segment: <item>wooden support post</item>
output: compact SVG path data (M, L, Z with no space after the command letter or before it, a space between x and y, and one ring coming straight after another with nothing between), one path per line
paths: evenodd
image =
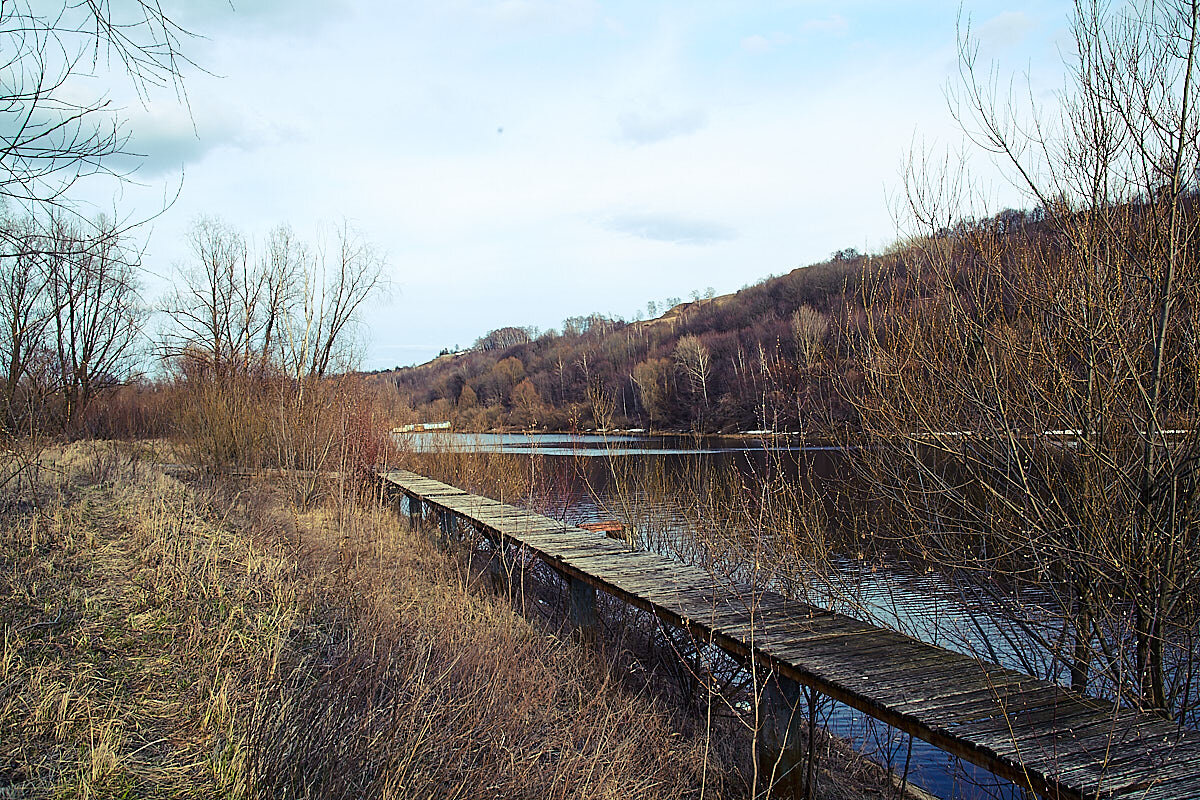
M438 516L439 526L442 536L446 541L450 541L454 526L454 518L453 513L445 509L438 509Z
M379 487L381 501L383 505L399 514L402 509L402 503L403 493L396 490L387 483L381 480Z
M814 769L816 758L816 733L817 709L819 696L817 690L810 685L806 690L808 707L808 734L807 741L805 789L805 800L812 800L815 791L814 780Z
M802 687L793 680L777 674L769 674L760 696L758 746L759 774L764 782L770 781L772 797L800 799L806 796L804 731L805 725L802 702Z
M421 499L409 495L408 502L410 525L413 529L417 528L423 513L423 504Z
M494 591L505 595L509 594L509 572L505 560L506 546L493 540L488 566L488 570Z
M582 641L593 645L597 639L596 593L595 587L575 577L569 577L568 582L570 597L570 611L572 620Z

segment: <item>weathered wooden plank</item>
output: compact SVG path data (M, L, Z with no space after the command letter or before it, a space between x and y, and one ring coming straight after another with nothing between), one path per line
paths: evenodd
M882 651L879 658L860 665L865 669L875 664L886 665L905 649L909 642L902 636L883 631L876 635L855 625L847 625L844 620L829 618L808 620L769 620L764 630L759 636L756 644L769 652L787 658L799 652L815 655L827 647L843 651L849 648L870 646Z
M1154 776L1146 781L1134 784L1118 793L1106 795L1110 800L1178 800L1182 798L1200 798L1200 780L1191 775L1169 777L1165 776Z
M777 609L769 608L764 616L762 608L754 608L742 599L726 598L715 599L712 594L722 588L710 581L707 586L700 588L684 598L677 608L679 614L684 617L705 624L717 625L732 635L750 636L751 629L758 634L779 623L776 613ZM798 625L812 622L816 617L800 616L787 617L788 623Z
M651 575L647 580L653 582L643 590L647 598L680 618L709 626L718 625L733 625L750 618L749 612L739 605L728 605L717 607L705 605L700 600L711 591L712 585L686 579L676 581Z
M836 655L849 666L853 666L858 673L862 671L852 662L856 659L870 660L887 658L895 649L897 645L887 637L875 638L860 629L831 626L825 630L792 636L786 628L781 634L769 629L760 639L762 647L768 648L772 654L789 661L801 661L825 658L830 655Z
M524 512L504 509L496 509L483 513L476 513L471 515L474 519L496 527L505 532L515 535L532 534L542 531L553 531L564 532L569 529L561 523Z
M553 545L567 548L586 545L604 547L610 552L617 554L629 552L622 543L605 536L588 532L580 533L579 529L569 528L565 529L559 528L535 534L526 540L531 546Z
M706 607L698 611L699 603L689 601L690 593L681 592L676 595L680 602L675 604L668 598L663 601L662 606L683 620L710 630L731 631L736 628L744 627L750 625L751 615L741 604Z
M632 592L643 593L647 599L656 602L675 596L680 592L694 589L695 583L694 576L678 573L655 561L648 561L625 563L623 558L602 560L597 558L586 562L577 558L581 566L594 568L597 577L613 585Z
M563 556L569 556L574 553L585 554L603 553L613 557L623 556L625 552L621 546L610 539L604 538L577 538L561 533L543 533L528 537L524 536L520 537L522 542L532 549Z
M1043 751L1057 741L1065 743L1067 726L1073 722L1079 724L1095 722L1099 712L1094 709L1074 704L1058 687L1040 686L1030 691L1017 694L995 703L982 702L973 714L956 714L958 718L945 726L947 730L968 739L985 742L1007 741L1018 749L1025 747L1031 756L1036 751ZM1045 738L1034 738L1040 732Z
M1007 673L996 674L982 670L977 662L971 662L950 681L931 678L927 681L926 691L910 700L895 702L891 706L896 713L928 720L930 724L942 729L954 720L959 719L983 702L998 702L998 698L1022 687L1031 685L1033 679Z
M902 645L896 647L895 657L862 665L862 671L874 678L886 678L890 686L903 690L908 696L913 688L925 688L931 678L951 678L951 675L943 675L943 671L952 673L953 680L959 680L964 670L964 663L961 656L922 646Z
M597 570L597 577L600 577L600 571L605 570L612 572L618 571L624 568L661 568L662 564L652 559L641 559L632 554L619 550L615 551L606 545L599 545L589 550L567 555L566 559L583 567Z
M1148 715L1115 710L1110 703L1076 696L1061 687L774 593L722 580L704 570L649 553L633 551L608 537L408 472L392 470L379 475L383 481L431 508L441 509L539 557L570 580L575 620L587 628L591 587L599 588L718 643L740 657L753 656L785 674L968 760L1042 793L1125 798L1200 797L1200 736Z
M1075 731L1059 733L1061 738L1054 741L1057 769L1066 776L1094 774L1098 765L1103 765L1104 776L1113 784L1132 777L1140 771L1139 760L1151 757L1156 767L1167 768L1173 759L1200 764L1200 747L1194 742L1180 741L1180 731L1174 726L1164 722L1154 725L1148 724L1143 716L1130 712L1123 712L1118 718L1086 726L1079 726Z
M673 569L669 564L657 559L638 559L629 557L624 552L607 563L597 564L597 576L609 581L622 585L647 582L663 576L669 576L672 583L682 586L693 586L699 576ZM649 588L654 589L654 583Z

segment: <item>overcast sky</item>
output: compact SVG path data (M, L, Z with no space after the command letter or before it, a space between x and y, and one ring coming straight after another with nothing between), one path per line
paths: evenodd
M190 113L167 91L125 106L135 150L147 156L132 185L105 199L127 213L149 210L182 185L178 200L152 227L146 253L149 295L164 290L176 265L189 259L183 235L197 215L218 215L259 242L276 223L287 222L302 236L347 220L387 255L393 292L365 314L365 369L417 363L505 324L557 328L565 317L596 312L632 319L650 301L712 288L719 294L827 257L840 247L880 250L897 235L889 208L905 153L915 141L940 146L961 144L944 99L944 86L955 74L957 2L590 2L586 0L432 0L420 2L350 0L187 0L178 20L205 38L188 42L188 52L203 69L186 75ZM1037 98L1050 104L1061 80L1069 8L1067 2L965 2L986 57L998 59L1004 74L1031 71ZM997 185L996 204L1024 204L1013 192Z

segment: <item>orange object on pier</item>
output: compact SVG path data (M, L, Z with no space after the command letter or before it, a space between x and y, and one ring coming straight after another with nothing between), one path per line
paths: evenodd
M616 533L624 533L624 525L618 521L610 520L604 521L584 523L580 523L578 527L595 532Z

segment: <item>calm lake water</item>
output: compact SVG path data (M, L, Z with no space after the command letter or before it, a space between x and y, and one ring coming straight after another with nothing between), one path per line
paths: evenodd
M637 528L639 546L684 560L696 560L697 514L689 509L689 499L645 491L647 484L670 485L670 478L702 480L719 472L735 475L749 493L765 478L816 497L829 511L834 509L831 486L839 474L840 449L829 447L810 447L784 437L750 438L651 436L635 434L464 434L432 432L396 435L401 446L416 453L449 452L497 455L514 458L514 469L537 470L544 476L531 496L515 500L547 515L573 523L618 519ZM980 598L934 573L909 571L894 564L866 563L844 552L830 558L831 567L805 579L802 594L806 600L959 652L1025 671L1045 665L1029 664L1024 635ZM908 780L942 798L1021 798L1015 786L919 740L913 740ZM821 718L826 727L881 763L891 763L898 774L903 771L909 737L846 706L826 700ZM1036 608L1038 596L1010 598L1013 602ZM755 558L748 552L741 558L749 564Z
M426 432L396 435L399 441L408 442L416 452L428 452L446 450L460 452L478 452L552 456L558 457L571 456L585 457L699 455L776 452L833 451L839 448L806 446L795 443L788 437L757 438L701 436L655 436L626 433L601 434L537 433L467 433Z

